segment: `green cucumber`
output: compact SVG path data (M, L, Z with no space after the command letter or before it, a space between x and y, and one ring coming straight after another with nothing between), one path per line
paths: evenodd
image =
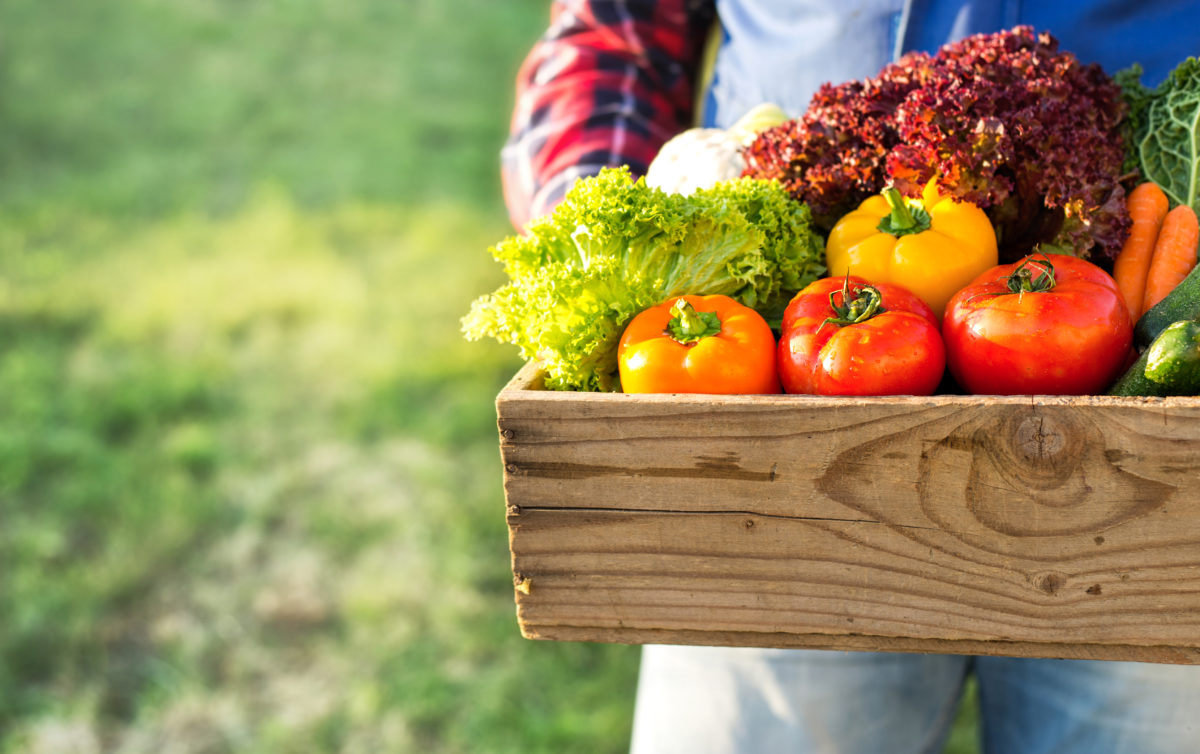
M1183 320L1172 323L1162 330L1146 350L1109 391L1110 395L1139 396L1200 395L1200 322L1192 320Z
M1148 378L1167 387L1173 395L1194 395L1200 392L1200 322L1193 320L1185 320L1171 324L1163 330L1146 351L1148 359L1144 374Z
M1135 324L1134 333L1134 344L1139 349L1145 349L1167 327L1176 321L1200 319L1200 265L1198 265L1158 303L1142 315Z
M1110 389L1107 394L1117 396L1163 396L1167 394L1164 386L1151 380L1145 376L1145 371L1148 361L1148 352L1144 351L1134 363Z

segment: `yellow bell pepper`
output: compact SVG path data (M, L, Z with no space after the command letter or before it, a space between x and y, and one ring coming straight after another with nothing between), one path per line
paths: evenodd
M827 264L830 276L856 275L871 282L895 284L906 288L926 302L940 319L950 298L980 274L998 264L997 240L993 227L985 213L975 205L939 195L936 183L930 182L925 188L921 200L904 199L894 187L862 202L859 207L839 220L831 232L826 246Z

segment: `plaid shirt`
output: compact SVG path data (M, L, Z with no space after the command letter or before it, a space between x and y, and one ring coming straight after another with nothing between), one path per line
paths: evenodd
M692 124L696 70L714 15L713 0L555 0L549 29L534 47L519 71L511 135L501 154L505 199L514 225L521 229L530 219L550 211L577 178L595 174L603 167L627 164L637 174L644 173L662 143Z

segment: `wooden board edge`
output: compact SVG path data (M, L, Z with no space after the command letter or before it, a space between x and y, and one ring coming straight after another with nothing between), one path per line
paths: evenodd
M1038 658L1149 662L1163 664L1200 665L1200 648L1156 645L1146 646L1119 644L1089 644L933 639L850 634L832 635L689 630L681 629L644 629L565 626L536 626L521 623L521 633L526 639L644 645L648 644L809 649L844 651L868 651L928 654L977 655Z
M528 362L521 367L501 390L497 400L504 398L511 394L521 391L544 391L544 381L545 375L539 364L535 362Z
M631 400L648 403L723 404L762 406L779 406L794 403L806 405L844 405L848 403L921 406L934 405L962 405L991 404L1045 406L1131 406L1169 408L1200 408L1200 396L1159 396L1057 395L976 395L938 394L930 396L826 396L782 394L770 395L645 394L633 396L620 393L563 391L546 390L545 373L538 362L526 362L498 393L496 400L497 406L517 401L594 402Z

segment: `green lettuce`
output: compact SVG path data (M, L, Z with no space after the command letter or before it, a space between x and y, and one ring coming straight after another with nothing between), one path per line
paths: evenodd
M643 310L679 294L726 294L770 317L779 315L792 295L823 272L823 241L811 228L809 208L792 200L776 182L742 178L685 196L666 193L633 179L627 168L613 168L577 182L553 213L530 223L525 234L508 238L490 249L511 280L496 291L475 301L462 323L467 338L491 337L518 346L524 359L540 361L546 371L547 388L604 392L619 389L616 352L619 338L630 319Z
M1140 84L1141 69L1137 66L1117 74L1116 80L1121 84L1130 112L1132 158L1145 179L1155 182L1174 203L1185 204L1200 212L1200 62L1195 58L1187 58L1154 90Z

